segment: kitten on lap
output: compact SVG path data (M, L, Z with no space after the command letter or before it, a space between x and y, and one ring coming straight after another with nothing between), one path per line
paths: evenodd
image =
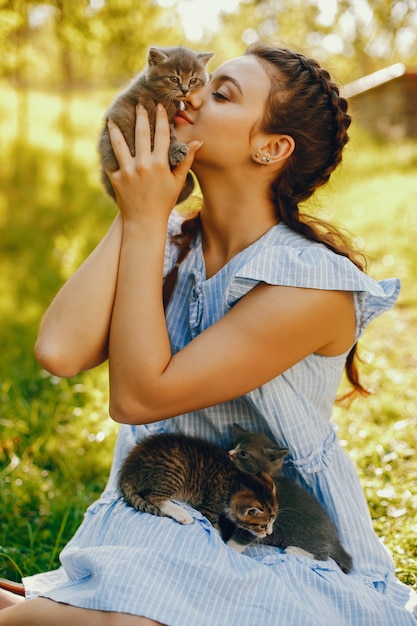
M135 446L126 458L119 473L119 489L126 502L138 510L161 516L171 517L182 524L193 523L193 518L181 505L172 501L186 502L201 512L216 526L229 546L242 553L250 543L258 542L283 549L288 553L297 554L321 560L333 558L344 573L348 573L352 567L352 559L342 546L335 526L321 505L314 497L292 480L278 474L288 450L277 446L265 434L249 432L234 424L234 447L228 453L221 447L205 440L176 433L155 435L148 437Z
M138 510L160 516L171 517L181 524L193 523L193 517L178 502L186 502L204 514L215 527L221 513L239 530L243 529L252 540L265 537L272 532L273 523L278 511L274 481L267 473L250 474L240 471L230 460L226 450L217 445L200 438L187 436L179 433L162 433L145 438L130 451L121 468L119 475L119 489L126 502Z
M273 526L273 532L261 540L262 543L281 548L287 553L297 554L321 560L333 558L345 574L352 569L352 559L342 546L335 526L321 504L309 493L292 480L278 474L289 449L279 447L264 434L246 431L235 423L233 429L234 435L233 448L229 452L229 457L239 469L250 473L265 472L274 477L279 506L279 510ZM222 518L219 522L224 539L233 543L237 540L239 546L244 545L245 537L242 531L234 532L229 520ZM247 544L253 543L252 537L246 536Z

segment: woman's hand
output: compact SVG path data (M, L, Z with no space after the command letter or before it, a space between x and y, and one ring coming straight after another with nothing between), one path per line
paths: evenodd
M135 146L135 156L132 157L129 148L119 127L109 118L108 126L112 146L120 168L114 172L106 171L114 188L119 208L124 220L135 220L147 214L154 218L161 213L167 219L176 202L185 182L186 176L192 164L196 150L201 146L200 142L194 141L189 144L189 153L181 163L172 171L169 166L168 155L170 140L170 129L166 110L161 104L157 104L154 145L151 151L151 135L147 110L140 103L136 109Z

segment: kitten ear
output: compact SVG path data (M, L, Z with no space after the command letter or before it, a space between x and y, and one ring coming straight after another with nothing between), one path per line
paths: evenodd
M148 52L148 65L152 66L157 65L164 62L168 59L168 56L161 48L151 47Z
M197 58L206 66L209 61L214 55L214 53L198 53L197 56Z
M233 423L233 432L234 436L236 436L240 434L248 432L237 424L238 423Z
M264 514L264 510L259 508L253 507L249 508L245 511L245 516L249 515L253 517L255 517L260 516Z
M264 452L269 460L273 465L273 470L278 471L282 466L284 459L290 451L285 448L281 448L276 446L268 448L264 448Z

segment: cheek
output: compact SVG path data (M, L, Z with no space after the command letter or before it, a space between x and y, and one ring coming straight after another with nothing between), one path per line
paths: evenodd
M246 124L235 118L217 119L211 124L204 127L204 134L201 138L204 142L202 148L210 149L210 152L216 152L219 162L224 160L229 162L230 160L237 162L247 158L250 150L250 132Z
M235 164L247 160L251 153L251 147L250 140L253 124L248 121L247 117L240 118L228 112L225 104L223 115L220 107L214 112L209 111L202 113L194 125L178 125L175 130L179 141L187 143L193 140L199 140L203 142L202 147L196 153L195 162L204 161L215 162L218 166Z

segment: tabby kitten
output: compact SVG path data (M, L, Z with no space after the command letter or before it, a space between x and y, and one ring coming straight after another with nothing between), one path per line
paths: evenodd
M169 161L172 168L183 160L188 151L186 144L180 143L176 135L172 122L179 111L184 108L183 100L191 92L206 83L208 76L206 70L207 63L213 57L213 53L197 53L182 47L161 48L151 47L148 52L148 63L146 68L136 76L124 91L116 97L105 114L105 121L98 143L98 150L101 161L102 181L108 194L115 200L115 193L105 170L113 171L118 169L118 163L113 151L107 126L108 117L112 118L122 131L132 155L135 153L135 134L136 106L140 101L148 111L152 142L154 137L156 105L160 101L167 110L170 123L171 141L169 151ZM188 173L186 181L177 202L181 202L187 198L193 190L194 182L191 173Z
M236 525L237 529L245 529L252 538L263 538L272 532L272 527L278 511L274 482L270 476L263 473L252 475L241 471L231 462L226 451L218 445L198 438L176 433L164 433L150 436L143 440L132 449L124 461L119 474L119 489L126 502L138 510L161 516L171 517L182 524L192 524L193 519L189 512L174 500L188 503L200 511L215 525L221 512Z
M262 543L283 548L286 552L301 553L319 560L325 560L330 557L334 559L344 573L348 573L352 567L352 558L343 548L334 525L330 518L321 505L313 496L293 481L283 476L275 476L280 469L288 450L277 446L265 434L248 432L235 423L233 449L229 451L229 457L240 470L250 472L265 472L274 476L275 485L280 508L273 526L273 532L262 540ZM228 539L232 529L229 521L220 519L220 525L224 539ZM242 546L245 541L244 533L236 531L231 539ZM248 545L253 541L252 537L246 536Z

